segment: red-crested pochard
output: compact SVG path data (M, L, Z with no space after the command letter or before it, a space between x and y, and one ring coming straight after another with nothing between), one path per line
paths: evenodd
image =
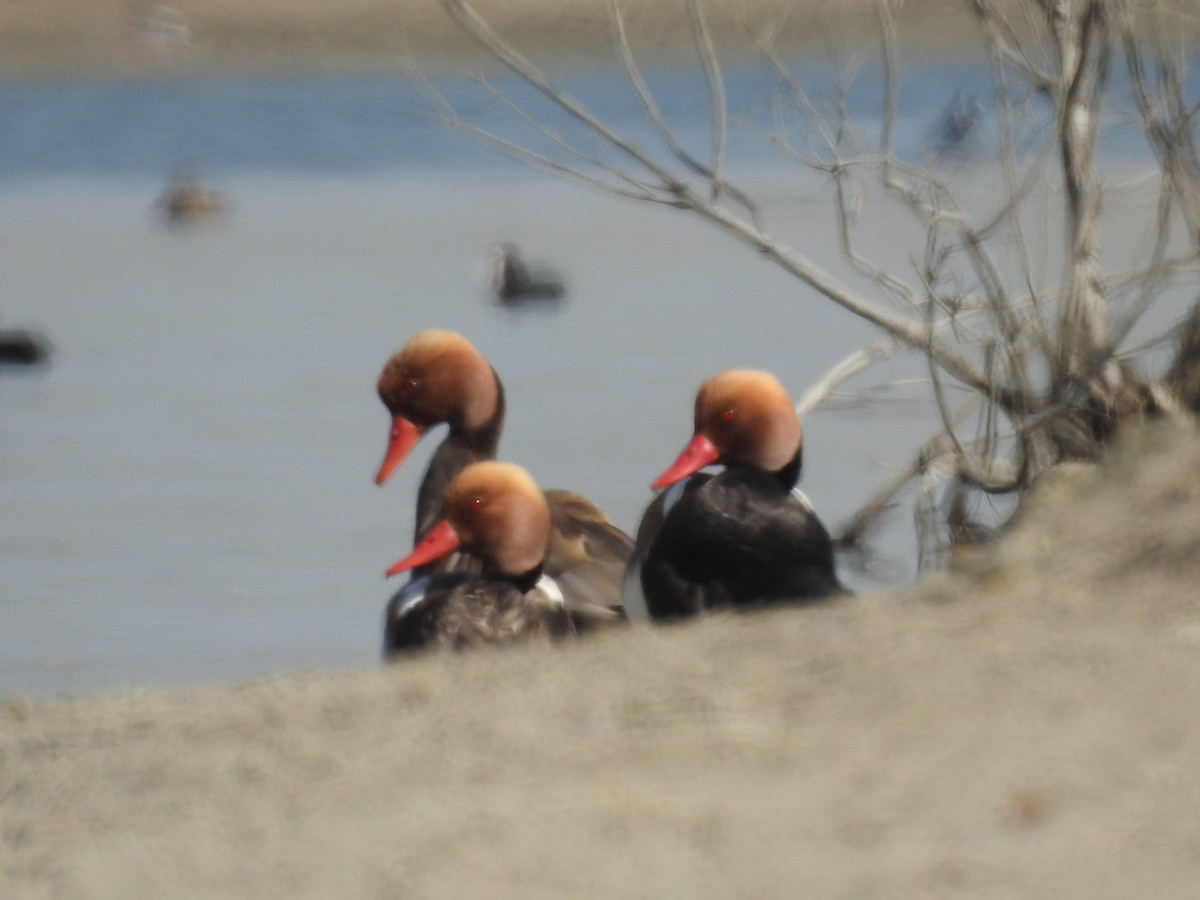
M385 364L378 382L378 394L392 417L390 440L375 482L382 484L429 429L444 422L450 429L432 457L419 489L414 540L420 540L442 514L442 497L448 483L469 464L495 458L505 415L505 394L498 375L473 345L458 333L440 330L418 332ZM620 604L622 578L634 543L592 501L570 491L546 490L552 525L545 569L560 585L577 628L581 631L625 622ZM471 569L471 562L459 556L419 566L413 574Z
M410 581L389 603L385 624L384 651L389 655L430 647L467 648L473 646L516 642L535 638L556 639L576 633L559 587L543 571L551 527L550 510L541 491L524 469L512 464L489 461L468 465L449 482L442 499L444 518L435 524L409 554L388 569L388 576L426 564L461 548L481 560L481 573L459 571L430 575Z
M636 547L625 576L624 604L632 616L643 609L654 620L669 620L695 615L705 610L776 603L806 602L845 592L836 575L831 539L806 498L795 487L801 471L802 439L801 425L786 391L769 372L729 370L709 378L696 396L694 436L673 465L653 482L653 489L668 488L649 505L639 525ZM725 466L717 475L698 472L712 463Z

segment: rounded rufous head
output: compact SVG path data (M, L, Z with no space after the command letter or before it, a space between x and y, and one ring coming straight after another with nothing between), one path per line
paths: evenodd
M495 412L499 399L499 388L492 368L470 342L453 331L427 330L415 334L384 366L377 385L380 398L393 417L388 447L376 478L380 485L399 466L420 438L429 428L445 422L453 429L471 429L483 425Z
M429 562L460 548L482 559L486 567L506 574L519 575L532 570L543 563L550 534L550 512L543 493L525 470L514 464L488 461L471 464L451 480L443 495L444 517L414 549L412 553L389 569L388 575Z
M666 487L710 464L748 465L772 472L782 469L794 459L801 447L802 432L798 416L787 392L774 376L764 371L734 369L721 372L707 379L701 386L696 396L694 418L694 436L673 465L655 480L653 488Z

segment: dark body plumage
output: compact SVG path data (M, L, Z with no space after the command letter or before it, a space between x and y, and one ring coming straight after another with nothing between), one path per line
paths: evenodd
M429 331L417 334L385 366L379 380L379 395L395 421L402 420L414 429L413 444L426 430L444 422L450 427L447 434L433 454L419 488L414 539L419 541L443 514L442 495L447 485L468 465L496 458L506 410L505 391L498 375L468 341L453 332ZM551 530L544 570L560 587L577 630L581 632L625 622L621 601L622 578L634 543L592 501L574 492L552 489L543 491L551 514ZM479 571L478 561L461 552L414 569L414 577L440 572ZM391 470L386 463L376 480L382 482Z
M640 563L640 576L647 609L655 620L678 618L724 607L808 601L844 591L835 574L832 546L827 530L813 512L777 474L741 467L711 475L698 473L671 489L681 492L677 499L665 491L662 501L675 500L648 544L646 558Z
M386 656L436 648L462 650L477 646L497 645L537 639L554 640L574 634L575 628L561 600L555 601L539 583L527 589L510 579L460 571L415 578L393 597L388 606L385 622L384 649Z
M442 516L442 496L447 486L454 477L471 464L496 458L505 414L505 399L502 385L492 369L497 391L496 407L492 416L478 428L452 427L432 455L418 490L414 534L414 543L422 539ZM436 573L461 571L478 572L480 568L478 560L468 554L454 553L413 570L413 578ZM427 419L419 415L408 417L423 430L438 424L438 419Z
M556 274L543 271L532 271L521 257L514 243L501 243L492 248L492 289L497 300L504 305L519 305L534 301L560 301L566 291L562 281Z
M40 337L30 332L19 330L0 331L0 364L27 365L35 365L45 362L49 356L46 342Z
M542 573L552 521L544 495L525 470L511 464L488 461L468 466L448 484L442 498L444 515L410 553L388 570L389 575L408 570L462 548L479 561L482 572L459 571L415 577L390 600L385 620L384 647L386 656L435 646L456 649L540 639L557 639L577 633L558 584Z
M697 394L694 437L673 465L656 480L654 487L667 487L648 506L639 525L635 549L626 573L623 601L629 613L642 608L654 620L680 619L709 610L812 601L846 592L837 578L831 538L806 498L795 489L802 463L802 431L789 398L780 384L767 373L731 369L706 381ZM697 471L711 463L725 466L715 476Z

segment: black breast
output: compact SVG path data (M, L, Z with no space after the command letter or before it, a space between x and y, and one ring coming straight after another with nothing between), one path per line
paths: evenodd
M809 601L844 591L835 574L833 551L828 532L812 510L776 476L753 469L729 468L686 492L664 518L642 564L641 579L648 610L654 618L673 618L719 607Z

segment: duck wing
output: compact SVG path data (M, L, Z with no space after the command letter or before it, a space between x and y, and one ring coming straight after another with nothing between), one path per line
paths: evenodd
M597 505L581 495L566 490L546 490L545 495L551 511L551 535L544 569L558 584L564 595L568 610L577 628L581 632L618 624L625 621L621 600L622 583L626 566L633 549L633 540L617 527Z

